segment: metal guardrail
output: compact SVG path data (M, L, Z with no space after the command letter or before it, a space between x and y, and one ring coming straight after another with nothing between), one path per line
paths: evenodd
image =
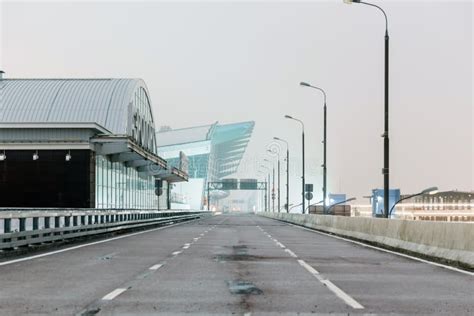
M149 226L195 219L208 215L210 212L198 211L169 210L165 211L147 210L102 210L96 209L92 210L38 209L32 210L16 209L0 209L0 250L7 250L25 246L34 245L93 235L109 233L125 230L145 228Z

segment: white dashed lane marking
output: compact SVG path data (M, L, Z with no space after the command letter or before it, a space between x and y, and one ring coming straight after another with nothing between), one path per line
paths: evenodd
M182 253L182 251L176 251L171 254L174 256L178 255Z
M318 271L308 264L303 260L297 259L298 263L303 267L338 297L342 300L348 305L355 309L364 309L364 307L353 298L346 293L329 280L325 279L324 277L320 275ZM263 230L261 231L265 234L293 258L298 258L296 254L289 249L275 238L272 238L272 236Z
M103 300L112 300L127 290L126 288L118 288L108 294L101 299Z
M295 258L297 258L297 255L289 249L285 249L284 251L286 252L291 256Z
M304 261L302 260L298 260L298 263L302 266L309 272L318 280L323 284L337 296L341 299L348 305L355 309L364 309L364 307L354 299L330 281L321 276L318 271Z
M153 266L148 269L150 270L156 270L160 269L163 265L164 264L155 264L157 265L153 265Z

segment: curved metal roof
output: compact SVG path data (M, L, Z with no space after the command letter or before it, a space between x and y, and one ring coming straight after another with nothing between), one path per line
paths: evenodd
M148 91L142 79L2 79L0 83L0 123L95 123L105 128L113 134L130 135L130 105L136 97L136 91L143 88L149 102ZM150 107L149 112L149 120L153 121Z

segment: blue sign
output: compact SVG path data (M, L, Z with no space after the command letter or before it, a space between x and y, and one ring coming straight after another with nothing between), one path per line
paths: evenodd
M375 217L384 217L384 190L382 189L375 189L373 190L372 191L372 216ZM389 212L391 208L397 201L401 200L400 199L400 189L393 189L389 190ZM394 217L395 213L396 213L395 208L392 212L391 217Z

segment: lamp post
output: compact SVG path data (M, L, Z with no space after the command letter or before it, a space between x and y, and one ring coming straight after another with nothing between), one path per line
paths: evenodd
M308 83L304 82L300 82L300 85L304 87L309 87L318 90L323 93L324 99L324 112L323 131L324 129L323 136L323 166L322 164L323 172L323 213L326 213L326 208L327 186L327 112L326 99L327 101L326 93L323 89L315 86L313 86Z
M357 3L364 4L379 9L383 14L385 18L385 56L384 77L385 81L384 86L385 93L384 98L384 133L381 135L384 139L384 167L382 171L384 178L384 214L387 219L389 216L389 208L388 210L389 202L389 44L388 21L387 15L382 8L376 5L362 1L358 0L344 0L344 2L348 4Z
M300 123L302 127L302 205L302 212L304 215L305 211L305 140L304 125L303 121L300 120L289 115L285 115L285 118L289 119L294 120Z
M397 204L404 200L405 200L418 196L426 194L428 194L432 195L437 193L438 192L438 188L436 187L430 187L418 193L411 195L405 197L398 200L391 208L389 214L390 217L391 215L393 210Z
M258 173L262 174L264 179L265 186L264 187L264 192L262 196L262 209L263 207L265 212L266 211L267 205L266 207L267 199L267 186L266 175L264 171L258 170Z
M271 192L272 206L272 212L275 212L275 166L274 162L273 162L268 159L264 159L265 162L268 162L272 164L272 188Z
M269 149L267 151L270 153L275 154L276 152L278 161L277 162L277 175L278 173L277 182L277 196L278 194L277 203L277 209L279 213L280 211L280 205L281 201L280 196L280 182L281 184L280 177L280 153L276 151L275 152Z
M356 198L354 197L352 198L350 198L346 200L336 203L333 204L329 206L327 210L327 214L330 214L330 211L334 206L346 203L352 201L356 200Z
M268 172L268 181L266 187L265 197L266 201L265 206L267 212L269 210L270 202L270 196L266 194L270 193L269 192L270 176L270 168L262 164L263 165L259 166L267 170Z
M287 141L283 139L276 137L274 137L274 140L280 141L285 143L287 147L286 154L287 169L286 172L287 177L286 190L286 202L287 208L286 206L287 214L289 211L289 184L290 186L289 178L289 159L290 161L289 154L289 145Z

